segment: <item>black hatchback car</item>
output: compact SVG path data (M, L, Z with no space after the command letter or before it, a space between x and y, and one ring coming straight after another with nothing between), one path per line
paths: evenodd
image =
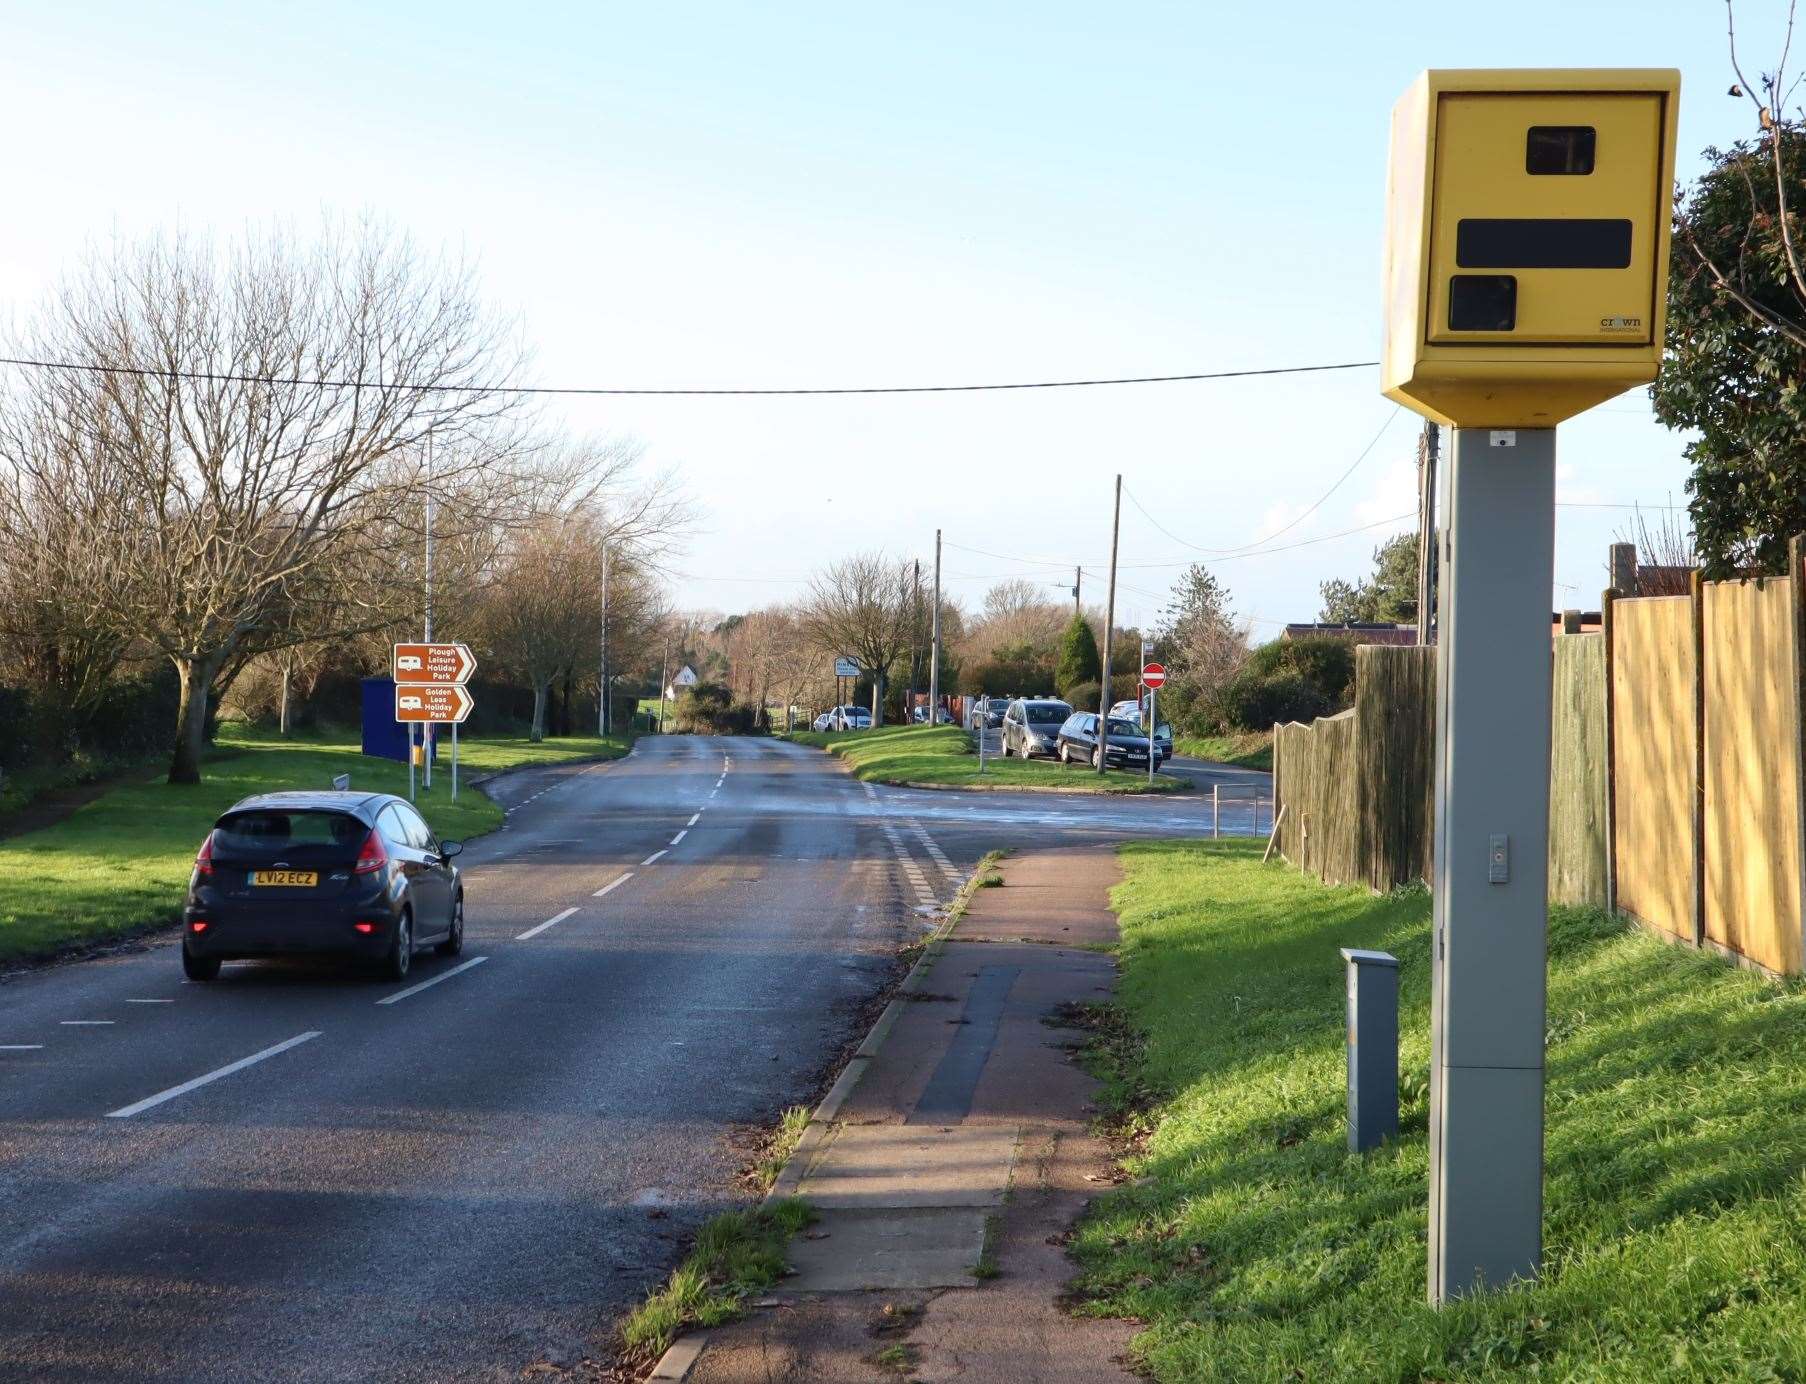
M463 885L452 859L463 850L460 842L439 840L407 800L383 794L296 791L259 795L241 800L218 819L197 854L184 911L183 967L190 980L213 981L225 960L302 955L334 955L377 962L388 979L405 978L417 945L432 942L441 955L456 955L463 946Z

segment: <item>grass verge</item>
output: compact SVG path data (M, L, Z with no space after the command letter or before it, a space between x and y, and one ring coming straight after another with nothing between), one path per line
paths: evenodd
M699 1230L692 1250L667 1281L631 1314L620 1330L629 1358L649 1363L656 1360L686 1328L715 1326L738 1317L748 1294L776 1283L787 1272L786 1253L790 1238L814 1220L814 1211L801 1199L786 1198L746 1210L723 1213L711 1219Z
M761 1192L769 1191L800 1141L812 1117L810 1108L803 1105L793 1105L784 1110L775 1129L761 1147L750 1171L749 1181Z
M233 752L206 762L200 785L171 786L160 776L120 784L51 827L0 840L0 962L25 959L175 921L196 848L216 815L247 794L291 788L327 788L336 774L349 773L354 788L406 793L407 766L361 755L357 741L328 735L282 739L243 727L222 727L219 748ZM461 773L469 778L509 768L625 753L629 742L622 738L575 737L535 744L524 739L470 740L460 746ZM419 805L439 835L458 840L498 826L502 811L479 791L463 789L455 806L449 800L449 757L444 757L431 795L421 794Z
M845 759L856 777L877 782L959 788L1057 790L1070 792L1131 794L1183 791L1188 783L1170 776L1157 776L1151 785L1145 774L1112 769L1100 776L1088 766L1061 764L1053 760L1030 760L987 756L982 776L971 736L959 727L900 726L840 733L792 732L790 740L824 749Z
M1149 843L1124 848L1125 879L1113 896L1123 924L1120 1016L1135 1039L1106 1043L1106 1086L1120 1116L1141 1108L1148 1135L1128 1164L1139 1180L1098 1202L1073 1239L1086 1311L1145 1322L1134 1349L1157 1380L1480 1380L1516 1371L1560 1380L1791 1379L1806 1370L1806 986L1771 982L1645 936L1596 911L1554 909L1550 927L1545 1273L1538 1283L1432 1310L1424 1305L1430 901L1422 891L1385 896L1317 886L1281 863L1262 867L1256 843ZM1351 1156L1345 1145L1342 946L1385 948L1401 959L1401 1138L1375 1153Z
M1243 732L1212 736L1182 737L1175 741L1174 749L1176 754L1239 767L1250 768L1271 772L1273 767L1273 739L1271 730Z

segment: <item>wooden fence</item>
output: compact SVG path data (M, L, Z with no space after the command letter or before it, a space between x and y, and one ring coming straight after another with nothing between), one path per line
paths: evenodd
M1276 847L1289 861L1328 883L1365 883L1379 892L1428 875L1433 823L1433 747L1434 649L1409 646L1362 646L1356 649L1356 705L1336 716L1275 727L1275 812L1285 806Z
M1606 599L1603 634L1557 636L1553 649L1549 872L1551 901L1609 906L1675 941L1713 948L1767 971L1794 975L1806 967L1806 559L1798 540L1791 547L1789 577L1696 584L1687 596ZM1416 648L1358 648L1355 707L1339 716L1275 728L1275 809L1284 812L1275 844L1286 859L1329 883L1365 883L1378 891L1430 875L1433 818L1434 652Z
M1602 634L1561 634L1554 639L1552 680L1551 768L1548 867L1549 895L1551 902L1599 906L1608 903L1608 769L1605 714L1606 655Z

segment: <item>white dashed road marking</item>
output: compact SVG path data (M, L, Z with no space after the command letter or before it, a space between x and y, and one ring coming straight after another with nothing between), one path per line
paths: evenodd
M608 884L594 892L592 897L601 898L633 877L632 872L626 872Z
M377 1005L387 1005L395 1003L434 986L486 961L487 956L478 956L452 969L421 983L377 1001Z
M128 1003L145 1004L173 1004L175 1001L169 998L130 998L124 1001Z
M568 908L530 929L516 936L515 940L528 940L541 933L579 911L577 905Z
M0 1051L14 1051L41 1050L44 1044L5 1044L0 1046Z
M689 819L686 827L694 827L700 819L701 813L700 811Z
M112 1026L116 1021L109 1020L66 1020L60 1022L62 1026Z
M128 1118L269 1058L321 1036L321 1031L308 1031L198 1077L129 1105L108 1113L108 1118Z
M669 844L675 846L680 843L687 833L687 828L679 831Z
M642 866L648 866L654 863L667 853L667 848L658 851L641 862Z

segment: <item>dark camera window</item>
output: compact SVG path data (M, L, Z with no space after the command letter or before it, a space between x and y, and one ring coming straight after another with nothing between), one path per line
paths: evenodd
M1460 268L1564 269L1625 268L1631 263L1633 228L1630 219L1542 218L1512 219L1464 218L1457 223L1456 262Z
M1454 275L1450 280L1449 329L1455 331L1509 332L1515 328L1517 279L1510 275Z
M1528 129L1526 153L1526 170L1531 175L1590 175L1595 167L1596 132L1593 127L1567 126L1541 126Z

